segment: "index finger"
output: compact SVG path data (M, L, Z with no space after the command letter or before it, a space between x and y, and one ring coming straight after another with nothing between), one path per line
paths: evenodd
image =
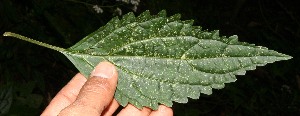
M117 84L117 72L114 65L108 62L102 62L96 66L94 71L91 74L91 76L86 82L81 89L75 101L67 107L60 112L60 115L91 115L89 116L99 115L107 108L112 101Z
M78 95L80 90L87 80L82 74L78 73L71 79L67 85L63 87L51 101L49 105L46 108L41 115L50 116L58 115L61 110L68 106L72 103L74 102Z

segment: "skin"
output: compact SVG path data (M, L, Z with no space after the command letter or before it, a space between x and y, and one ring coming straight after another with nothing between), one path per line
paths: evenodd
M92 116L111 116L116 110L119 106L118 102L113 98L115 90L116 90L118 74L115 68L111 63L107 62L102 62L98 64L88 80L81 74L79 73L74 76L67 85L65 85L53 99L43 112L41 116ZM172 109L166 106L162 105L159 106L158 110L154 111L149 108L145 107L140 110L130 104L129 104L121 110L117 115L120 116L172 116L173 114Z

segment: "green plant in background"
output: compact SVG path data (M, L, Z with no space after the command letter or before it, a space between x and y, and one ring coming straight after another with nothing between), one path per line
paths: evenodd
M9 85L5 85L7 86L1 86L0 89L0 102L1 100L0 105L0 115L3 115L8 112L11 106L13 98L12 91L12 87Z
M115 1L120 3L118 4L112 5L94 4L80 1L74 0L64 0L67 1L75 3L83 4L92 8L93 8L96 13L100 13L100 14L104 12L103 8L107 8L111 9L112 12L113 10L113 15L122 15L122 9L118 6L121 6L123 4L127 4L128 6L128 4L132 6L131 9L132 11L136 12L137 10L137 8L140 2L140 0L117 0ZM102 1L102 3L105 3L105 1Z
M130 13L124 15L122 19L114 18L105 25L87 36L71 47L67 49L62 48L43 43L14 33L8 32L4 33L4 36L11 36L61 52L70 60L85 77L89 77L89 74L100 61L108 61L112 63L117 67L119 75L118 86L115 94L115 98L123 107L129 103L139 108L145 106L153 109L157 109L159 103L172 107L172 101L182 103L186 103L189 97L194 99L198 99L201 93L210 95L212 92L212 88L217 89L223 88L225 83L234 82L236 79L235 75L244 75L247 70L254 70L257 66L261 66L278 61L291 59L292 57L263 47L238 41L236 36L227 37L219 36L218 31L210 31L202 30L200 26L193 26L193 20L181 21L179 13L168 18L165 11L161 11L156 15L150 15L149 11L146 11L137 17Z

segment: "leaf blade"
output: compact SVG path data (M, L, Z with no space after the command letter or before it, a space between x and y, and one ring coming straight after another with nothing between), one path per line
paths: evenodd
M4 36L11 36L42 46L58 51L64 54L85 77L89 78L90 73L99 62L104 61L108 61L114 64L117 68L119 76L118 79L118 84L115 95L115 99L123 106L126 106L129 102L138 108L147 107L157 109L159 104L163 104L167 106L171 107L173 101L181 103L188 103L188 98L197 99L201 93L209 95L212 94L212 89L223 89L226 83L234 82L236 79L235 75L244 75L247 70L254 70L257 66L261 66L278 61L291 59L292 57L263 47L238 41L237 36L232 36L228 37L220 36L218 31L208 31L204 30L199 26L193 26L193 20L180 21L180 13L167 18L165 11L161 11L156 15L150 15L150 11L146 11L137 17L130 13L124 15L122 19L114 18L105 25L87 36L70 48L65 49L37 41L14 33L8 32L4 33Z
M172 100L181 103L186 103L189 97L195 99L199 98L200 93L207 94L212 94L212 88L219 89L223 88L225 83L234 82L236 79L235 75L244 75L247 70L254 70L256 66L262 66L277 61L290 59L291 57L268 49L264 47L256 46L243 42L238 42L237 36L225 37L220 37L218 31L214 31L210 32L201 30L201 27L192 26L192 21L180 21L180 15L175 15L167 18L164 10L156 15L150 15L149 10L136 17L131 13L126 15L121 19L114 18L106 25L88 36L67 50L70 53L63 53L69 57L80 57L80 59L85 59L74 65L83 65L86 67L78 69L87 77L99 61L108 61L114 64L118 69L119 76L118 85L115 95L115 97L120 104L124 106L130 103L139 108L146 106L156 110L159 104L164 104L167 106L172 106Z

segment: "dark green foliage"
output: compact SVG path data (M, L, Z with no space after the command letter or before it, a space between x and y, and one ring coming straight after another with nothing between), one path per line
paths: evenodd
M235 75L244 75L247 70L254 70L257 66L261 66L278 61L291 59L292 57L263 47L238 41L237 36L225 37L220 37L218 31L203 31L200 26L193 26L193 21L180 21L180 14L176 14L170 17L166 17L166 11L162 10L156 15L150 15L150 11L145 11L136 18L131 11L120 19L115 17L104 26L84 38L68 49L58 47L45 43L17 34L9 32L5 32L2 36L10 36L63 53L87 79L98 63L105 60L115 65L118 71L118 83L114 98L124 107L129 103L140 109L143 107L148 107L156 111L160 103L172 108L172 101L180 103L188 103L187 97L194 99L198 99L201 93L210 95L212 92L212 88L216 89L220 89L224 88L225 84L236 81Z

